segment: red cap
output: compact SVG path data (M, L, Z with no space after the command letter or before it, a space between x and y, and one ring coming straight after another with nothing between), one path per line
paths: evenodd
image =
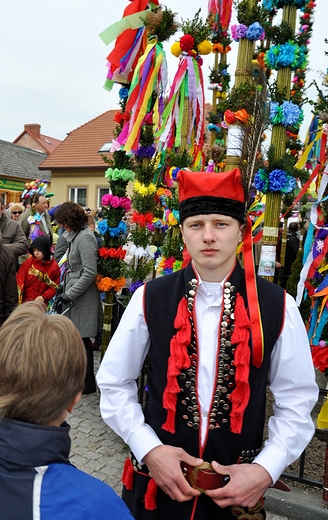
M230 216L238 220L243 223L245 222L245 194L241 179L240 169L236 168L230 171L218 173L214 172L194 172L183 170L178 171L178 192L180 204L180 222L190 216L194 216L200 214L205 214L216 213Z

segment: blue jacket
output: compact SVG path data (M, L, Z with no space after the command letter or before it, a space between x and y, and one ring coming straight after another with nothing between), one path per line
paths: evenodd
M0 421L0 520L132 520L129 510L123 502L108 485L74 467L68 460L70 448L69 426L66 422L60 427L41 426L5 418Z

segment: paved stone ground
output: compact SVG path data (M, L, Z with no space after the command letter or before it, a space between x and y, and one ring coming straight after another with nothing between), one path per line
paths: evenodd
M68 416L67 421L71 426L71 437L72 441L71 456L71 461L80 469L96 477L110 485L120 496L122 485L120 479L124 462L129 450L122 440L104 423L100 415L99 408L99 394L83 395L80 401L73 411L73 413ZM288 520L288 518L268 513L267 520ZM100 353L95 351L95 367L99 366Z

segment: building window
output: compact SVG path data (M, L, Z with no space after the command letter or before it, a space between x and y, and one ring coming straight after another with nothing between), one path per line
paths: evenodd
M105 152L110 152L110 150L112 146L112 142L105 142L103 146L99 149L98 153Z
M102 205L102 197L106 194L111 194L111 191L109 187L103 188L105 187L99 187L98 189L97 204L97 208L100 208Z
M71 187L70 189L69 187L69 200L74 202L82 206L86 206L86 202L87 190L86 188L75 187Z

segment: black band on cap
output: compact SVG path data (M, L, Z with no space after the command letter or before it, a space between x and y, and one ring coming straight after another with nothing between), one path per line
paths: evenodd
M242 223L245 223L245 208L244 204L238 201L221 197L203 196L198 197L192 197L180 202L179 208L180 216L180 224L188 217L204 214L220 214L233 217Z

